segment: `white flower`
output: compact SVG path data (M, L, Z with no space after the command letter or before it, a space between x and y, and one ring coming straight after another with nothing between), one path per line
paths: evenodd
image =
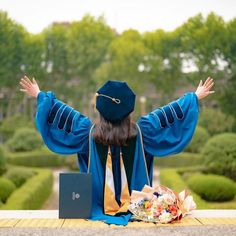
M170 205L174 204L175 200L176 199L169 194L164 194L163 197L166 204Z
M172 220L172 215L168 212L163 212L159 217L160 222L163 223L167 223Z

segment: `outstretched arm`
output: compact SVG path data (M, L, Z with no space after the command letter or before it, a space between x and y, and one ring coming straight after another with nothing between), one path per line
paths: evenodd
M181 152L188 144L192 138L197 124L200 109L199 104L199 100L205 97L214 92L209 90L213 87L213 80L209 77L203 85L201 80L196 91L197 92L187 92L181 97L171 102L164 106L159 107L148 114L140 118L137 122L142 132L143 142L144 146L144 150L148 153L153 156L162 157Z
M56 153L63 154L88 153L88 139L89 133L92 123L89 118L58 99L52 91L48 91L46 92L40 91L39 87L35 79L33 77L33 82L26 76L24 76L20 83L23 87L20 90L33 97L37 99L37 108L35 118L36 127L40 134L44 142L50 150Z

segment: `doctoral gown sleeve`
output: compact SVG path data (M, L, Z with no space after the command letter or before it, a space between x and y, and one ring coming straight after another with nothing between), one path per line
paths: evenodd
M198 119L199 111L200 111L198 98L195 92L186 92L183 96L171 102L164 106L158 108L146 115L141 117L137 122L139 126L142 133L143 142L144 146L144 150L151 155L161 157L181 152L188 144L192 138L195 130Z
M37 97L37 106L36 113L35 117L36 127L40 134L44 142L49 149L54 152L63 155L79 153L86 153L88 149L88 141L90 128L92 124L90 119L58 99L56 98L55 94L51 91L43 92L41 90Z

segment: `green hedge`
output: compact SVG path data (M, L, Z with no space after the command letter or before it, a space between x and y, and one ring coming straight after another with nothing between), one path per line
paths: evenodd
M39 134L35 129L24 127L17 129L12 138L7 141L6 144L9 150L11 151L18 152L27 151L31 151L36 149L42 146L43 144L42 140Z
M26 127L30 128L35 129L35 127L34 122L33 122L25 116L19 113L16 114L10 117L6 118L1 121L0 130L1 135L3 136L3 140L4 142L8 140L8 139L12 137L16 130L22 127Z
M52 167L63 166L65 163L65 156L61 156L50 151L51 150L46 150L44 147L40 149L29 152L10 153L10 151L7 155L7 162L13 165L18 165L36 167Z
M209 172L212 173L220 175L224 175L234 180L236 180L236 134L234 133L224 133L215 136L208 141L203 150L202 155L204 158L204 163L208 168Z
M29 179L18 189L13 192L7 200L6 204L5 204L1 207L0 208L2 210L8 210L12 209L17 210L21 210L40 209L44 203L48 198L50 195L52 191L53 183L53 176L52 171L48 169L32 168L33 170L37 172L37 175L36 175Z
M2 144L0 146L0 175L4 173L6 169L6 153L4 148Z
M12 166L10 169L9 167L7 171L3 176L6 178L11 180L16 186L16 187L20 187L21 185L25 183L26 180L32 177L36 174L36 172L28 168L24 167L16 166Z
M197 153L201 153L200 152L206 143L210 136L208 132L205 128L198 126L197 126L194 133L192 140L191 139L190 143L185 150L185 152Z
M213 135L225 132L230 132L232 131L235 120L234 116L227 114L223 113L221 110L217 109L207 108L203 108L201 112L201 114L199 118L198 125L207 129L211 136L212 135Z
M194 153L182 152L182 153L166 157L155 157L154 160L154 164L158 167L180 167L185 166L183 167L189 166L200 165L203 163L203 159L201 155Z
M225 202L220 202L214 203L208 202L203 199L197 194L190 190L187 184L181 176L180 171L183 175L184 173L184 168L177 169L175 168L164 168L166 169L161 169L160 174L160 183L177 191L178 192L182 191L184 189L189 189L193 197L193 198L197 205L197 209L236 209L236 201L235 199L231 201ZM198 172L197 171L201 170L201 166L200 169L194 167L194 168L189 167L185 169L187 170L186 171Z
M7 198L9 197L16 188L15 184L10 180L6 178L2 177L0 177L0 199L2 202L6 202Z
M217 202L228 201L234 199L236 187L234 182L231 180L223 176L209 174L209 175L200 174L196 174L191 176L187 179L188 186L193 190L193 191L199 195L204 199L208 201L219 201Z

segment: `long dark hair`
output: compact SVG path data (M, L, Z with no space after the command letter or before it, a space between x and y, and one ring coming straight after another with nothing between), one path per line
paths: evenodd
M135 123L131 120L131 116L129 115L119 122L113 123L112 123L108 121L100 114L99 119L95 122L94 137L95 141L99 143L101 143L105 145L119 145L117 146L127 145L127 141L137 136L136 126Z

